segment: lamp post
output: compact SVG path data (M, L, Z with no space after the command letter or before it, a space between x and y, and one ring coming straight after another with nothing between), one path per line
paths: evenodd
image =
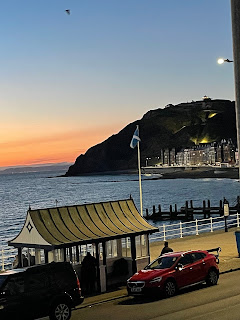
M219 63L217 64L224 64L222 63L227 62L230 63L234 61L232 60L227 59L219 58L217 62Z
M231 7L232 29L233 48L234 68L235 90L235 102L236 118L237 140L238 151L239 171L238 178L240 181L240 39L240 1L238 0L231 0Z
M148 165L148 160L152 159L147 157L146 160L146 168Z

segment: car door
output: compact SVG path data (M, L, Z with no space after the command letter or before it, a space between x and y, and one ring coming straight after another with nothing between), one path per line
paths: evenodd
M176 269L175 278L177 282L177 284L179 288L187 286L193 283L192 261L192 257L190 253L185 253L179 260L178 262L178 266L182 266Z
M24 319L24 313L26 306L24 303L24 280L23 273L17 273L15 274L9 275L7 280L5 282L1 288L0 297L0 303L2 311L6 314L9 319L19 318L16 316L22 315Z
M52 298L52 294L49 282L49 277L47 273L43 268L36 267L29 269L26 273L25 283L26 282L25 298L28 303L28 310L30 314L36 317L44 316L48 314L49 306Z
M201 252L193 252L192 254L191 252L192 260L193 260L192 267L193 268L192 270L194 274L194 282L198 282L203 281L206 277L206 264L204 260L205 254Z

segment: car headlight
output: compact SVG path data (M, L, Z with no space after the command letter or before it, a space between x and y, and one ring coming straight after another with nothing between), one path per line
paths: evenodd
M148 283L152 283L161 282L162 278L163 277L157 277L153 279Z

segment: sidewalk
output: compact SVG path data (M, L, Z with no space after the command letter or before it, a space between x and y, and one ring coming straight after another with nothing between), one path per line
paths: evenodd
M224 230L216 231L209 233L203 233L197 236L190 236L176 239L168 240L170 247L175 251L183 251L200 249L204 250L219 247L221 247L221 251L219 257L220 262L219 265L220 273L230 272L240 268L240 259L238 256L238 254L235 236L235 231L239 229L233 228L226 232ZM81 308L90 307L92 305L109 301L123 297L127 295L126 287L122 287L117 290L85 298L84 303L76 308ZM163 241L158 242L154 242L150 244L150 251L151 261L158 257L163 247Z

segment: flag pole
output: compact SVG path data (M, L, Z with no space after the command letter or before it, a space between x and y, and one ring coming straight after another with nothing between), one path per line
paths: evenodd
M139 179L139 185L140 201L140 211L142 217L143 215L143 211L142 196L142 190L141 175L141 170L140 155L140 151L139 140L137 144L138 152L138 163ZM138 133L139 131L139 126L137 125ZM140 134L139 135L140 137Z

